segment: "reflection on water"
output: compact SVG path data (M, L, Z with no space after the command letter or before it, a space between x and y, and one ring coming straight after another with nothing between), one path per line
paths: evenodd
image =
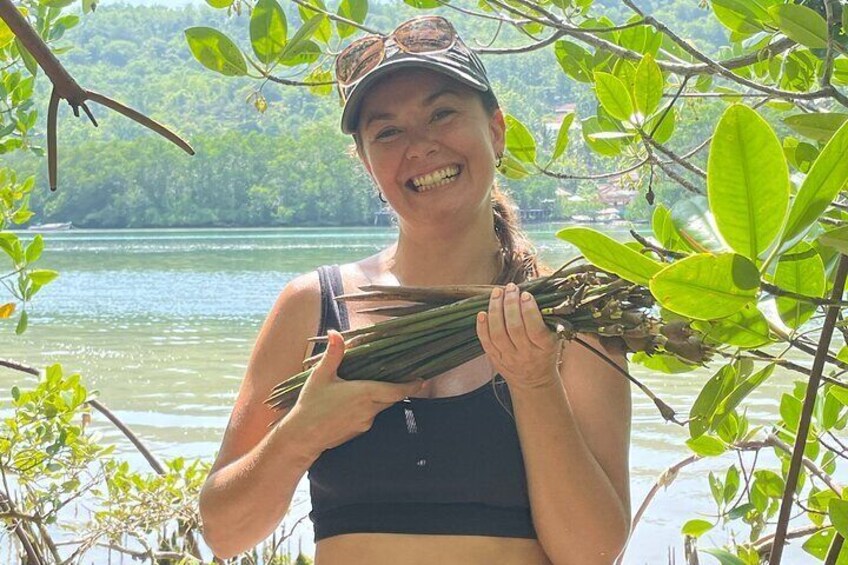
M213 458L259 328L283 286L294 277L323 264L340 263L375 253L394 239L392 228L346 228L342 229L73 231L43 234L47 244L40 265L60 271L61 278L41 291L30 310L30 329L20 338L7 326L0 333L0 356L39 366L62 362L67 373L80 371L86 384L162 458L178 456ZM708 470L724 471L736 457L698 462L683 471L669 490L661 491L633 535L626 564L667 563L667 546L681 547L680 527L686 520L699 517L713 521L714 508L706 481ZM690 455L684 446L685 430L663 421L653 403L634 387L631 462L633 513L663 469ZM704 371L678 376L653 373L632 365L631 372L684 417L709 373ZM791 389L795 375L778 371L745 402L752 425L766 423L777 411L780 394ZM530 234L548 265L559 265L575 255L575 249L553 237L558 225L530 226ZM118 432L95 414L93 426L140 468L145 464ZM308 485L304 477L287 522L289 526L309 512ZM24 385L21 375L0 368L0 390L8 391L12 384ZM717 529L701 538L700 547L720 546L730 535ZM311 527L307 519L296 529L306 552L313 552ZM804 562L799 548L787 549L786 563ZM758 462L775 466L775 456L763 451ZM626 228L610 234L620 239L628 238Z

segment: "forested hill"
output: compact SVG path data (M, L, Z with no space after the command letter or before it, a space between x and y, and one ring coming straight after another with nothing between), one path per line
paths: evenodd
M249 52L247 16L228 17L226 11L195 3L172 7L106 3L67 32L61 42L74 47L59 57L81 85L122 101L169 126L192 143L198 154L192 158L130 120L93 104L100 128L74 118L66 104L59 107L59 192L47 192L45 160L6 155L22 175L37 171L40 188L31 202L38 222L69 221L80 227L234 226L369 224L380 204L364 171L349 154L350 140L338 132L339 107L335 95L317 96L304 89L219 75L207 70L192 58L183 31L193 25L220 28ZM595 103L586 85L573 82L561 70L550 50L525 55L484 58L503 106L539 134L540 152L550 146L556 133L546 135L543 121L552 119L555 106L575 102L580 119L595 114ZM591 198L596 188L592 183L562 184L541 176L519 181L501 181L523 207L540 207L543 201L555 198L557 186L587 196L586 203L565 204L560 213L576 213L601 206ZM716 22L693 0L674 7L655 0L660 15L701 46L723 44L723 33ZM371 2L369 24L385 30L419 12L400 2ZM609 170L617 163L588 154L578 138L561 164L572 171ZM456 21L468 43L489 41L494 31L490 23L466 19ZM37 103L45 114L49 83L39 76ZM269 106L262 114L250 102L260 89ZM291 69L282 69L279 76L297 78ZM508 43L522 42L522 38L500 35ZM300 20L294 11L289 13L294 26ZM630 213L644 214L637 202Z

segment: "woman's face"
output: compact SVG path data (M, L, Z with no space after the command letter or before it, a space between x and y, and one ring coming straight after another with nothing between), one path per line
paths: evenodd
M440 73L422 69L406 69L391 74L371 88L360 109L358 133L360 141L358 148L361 159L390 204L403 220L445 221L455 217L456 212L491 213L490 191L494 180L496 156L503 151L505 126L501 111L497 110L492 116L487 115L479 95L468 87Z

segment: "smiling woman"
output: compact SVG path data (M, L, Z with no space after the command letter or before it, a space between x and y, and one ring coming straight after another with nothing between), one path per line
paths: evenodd
M398 217L398 241L374 256L300 276L284 288L261 330L216 460L200 499L206 541L219 557L232 557L268 537L284 517L299 479L309 472L317 565L444 563L524 565L611 564L627 540L630 514L628 457L631 407L629 384L590 351L561 343L545 325L532 295L518 292L516 284L545 272L513 216L509 200L497 190L494 172L504 149L505 121L482 64L443 17L431 16L406 21L388 36L370 35L353 43L337 57L336 72L343 104L342 130L353 136L362 163ZM495 284L487 310L478 314L477 333L485 354L421 384L344 380L336 374L346 346L338 332L373 324L381 318L367 311L375 304L362 301L349 310L334 297L373 284L415 286ZM276 384L301 370L303 359L324 350L307 339L328 334L327 350L302 389L294 406L280 417L263 402ZM622 367L625 363L622 351L607 351ZM596 347L607 348L592 337L580 335Z

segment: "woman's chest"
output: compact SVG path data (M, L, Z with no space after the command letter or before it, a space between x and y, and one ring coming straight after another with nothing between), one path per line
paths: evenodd
M499 379L459 396L448 398L403 400L378 413L370 430L335 448L325 451L312 467L309 474L314 503L341 506L366 502L415 502L482 503L500 506L528 506L525 470L517 429L508 411L511 407L507 385Z

